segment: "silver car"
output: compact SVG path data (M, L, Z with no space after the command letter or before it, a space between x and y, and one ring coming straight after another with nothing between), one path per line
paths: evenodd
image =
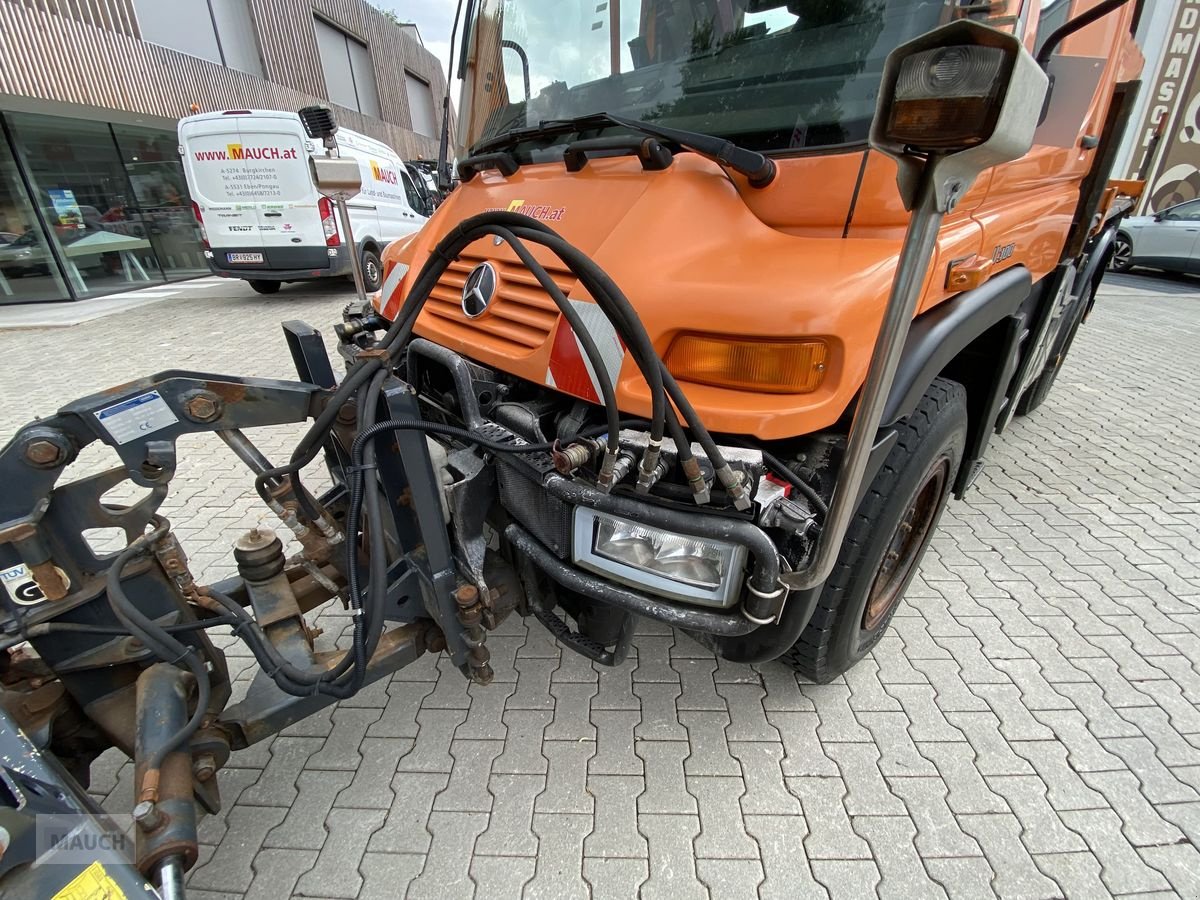
M1124 272L1135 266L1140 266L1184 273L1200 274L1200 198L1176 205L1151 216L1129 217L1122 222L1115 240L1110 265L1114 271Z

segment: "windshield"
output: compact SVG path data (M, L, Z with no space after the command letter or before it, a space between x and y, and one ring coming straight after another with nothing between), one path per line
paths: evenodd
M471 38L473 67L466 83L463 137L468 148L512 130L603 111L678 128L720 136L753 150L798 150L862 143L867 137L886 55L896 46L937 26L949 16L949 4L939 0L480 0Z

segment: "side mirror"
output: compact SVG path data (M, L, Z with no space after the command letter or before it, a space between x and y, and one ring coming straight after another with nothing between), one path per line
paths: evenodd
M907 209L913 210L922 176L932 177L938 212L949 212L984 169L1022 157L1031 147L1048 88L1048 77L1016 37L970 20L959 20L929 32L893 50L886 63L869 141L874 148L898 161L898 184Z
M1153 221L1157 222L1161 222L1167 219L1167 216L1165 212L1158 212L1153 217Z

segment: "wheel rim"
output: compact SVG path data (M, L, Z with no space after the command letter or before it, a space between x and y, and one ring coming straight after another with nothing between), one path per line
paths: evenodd
M1109 265L1114 268L1119 268L1127 266L1131 257L1132 246L1125 240L1118 239L1115 243L1112 257Z
M377 283L379 273L378 268L373 259L368 259L364 267L365 278L367 285L373 288Z
M920 558L922 550L935 524L948 483L950 468L950 459L942 456L931 467L898 525L881 562L869 594L862 621L862 629L868 631L875 629L884 620L900 598L902 591Z

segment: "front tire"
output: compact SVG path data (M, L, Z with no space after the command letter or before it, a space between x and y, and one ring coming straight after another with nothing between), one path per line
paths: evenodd
M252 279L248 282L251 288L256 292L260 294L267 295L277 293L281 287L281 281Z
M966 390L959 383L939 378L930 386L912 414L898 426L899 437L865 495L848 528L835 568L826 582L816 608L802 635L779 660L813 682L827 683L859 662L883 636L925 551L952 490L962 460L967 432Z
M1123 234L1119 233L1114 240L1112 255L1109 261L1109 267L1112 271L1120 273L1128 272L1133 266L1133 249L1131 239Z
M373 293L379 290L382 284L382 264L379 254L372 250L364 250L361 260L364 289L366 293Z

